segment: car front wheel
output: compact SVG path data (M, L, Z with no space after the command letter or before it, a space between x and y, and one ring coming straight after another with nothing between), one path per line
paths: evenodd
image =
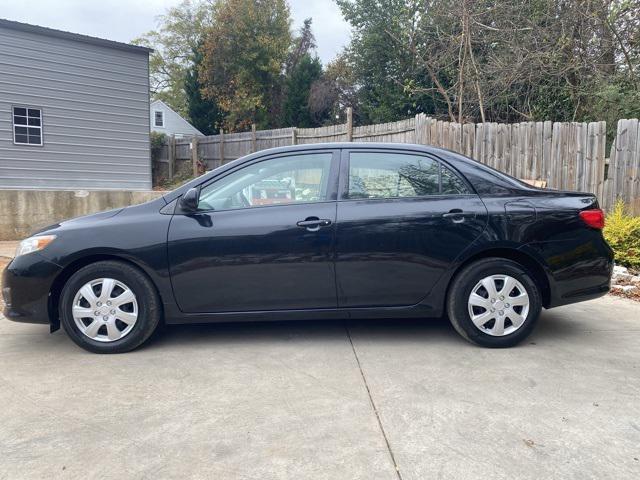
M541 299L539 289L530 275L521 265L510 260L499 258L487 258L472 263L458 273L452 283L447 300L447 311L454 328L466 339L481 346L497 348L513 346L521 341L531 333L538 319L541 309Z
M153 284L142 272L127 263L116 261L100 261L81 268L70 277L63 289L60 302L60 316L62 325L71 339L82 348L95 353L123 353L134 349L147 340L156 329L160 321L160 302Z

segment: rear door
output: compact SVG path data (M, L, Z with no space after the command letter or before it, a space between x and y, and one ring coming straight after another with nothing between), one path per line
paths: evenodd
M487 222L487 211L483 203L459 174L438 159L425 154L386 150L351 149L343 151L337 219L336 244L336 269L339 307L400 306L414 305L422 301L443 273L462 252L481 234Z

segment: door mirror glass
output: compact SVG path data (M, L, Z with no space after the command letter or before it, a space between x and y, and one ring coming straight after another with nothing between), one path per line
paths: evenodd
M196 188L191 188L183 195L180 201L180 205L181 209L185 212L194 212L198 210L199 196L199 190Z

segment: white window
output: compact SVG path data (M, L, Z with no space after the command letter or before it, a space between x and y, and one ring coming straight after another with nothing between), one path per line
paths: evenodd
M154 123L155 127L163 127L164 125L164 112L162 111L154 111Z
M12 110L13 122L14 144L27 145L34 145L39 146L43 145L42 126L42 110L35 108L14 106Z

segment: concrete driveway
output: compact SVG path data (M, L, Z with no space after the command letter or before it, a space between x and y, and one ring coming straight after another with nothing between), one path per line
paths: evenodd
M0 319L0 479L42 478L255 479L516 479L635 479L640 478L640 304L607 296L599 300L544 312L537 330L526 344L509 350L486 350L464 343L446 321L305 322L172 327L141 350L120 356L97 356L78 349L61 331L49 336L46 326L20 325Z

